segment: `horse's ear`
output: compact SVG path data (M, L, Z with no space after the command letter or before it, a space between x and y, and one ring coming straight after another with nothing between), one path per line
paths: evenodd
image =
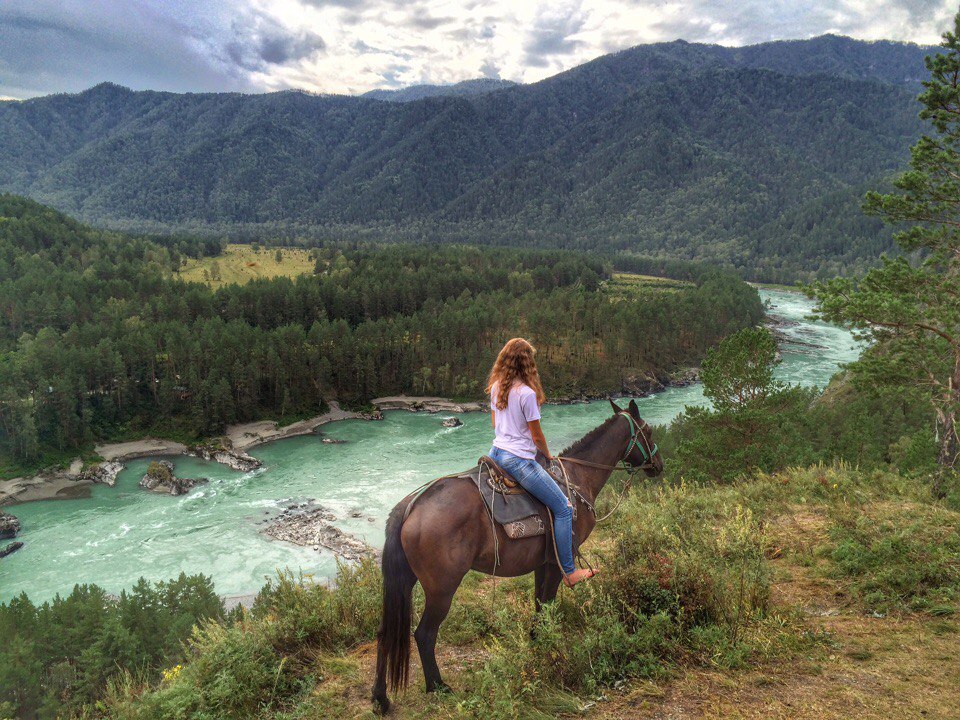
M614 413L618 413L622 412L621 408L616 404L612 398L609 401Z
M635 419L639 420L640 418L638 405L634 399L631 399L629 406L629 412Z

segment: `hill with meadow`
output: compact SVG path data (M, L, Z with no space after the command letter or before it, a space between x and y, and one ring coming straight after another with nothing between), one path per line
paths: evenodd
M136 92L106 83L82 93L0 103L0 189L25 194L86 221L117 228L168 232L172 229L246 237L397 240L596 249L712 261L773 282L861 269L892 244L881 222L859 215L864 188L883 183L906 158L905 148L921 133L915 102L929 47L828 36L735 48L679 42L641 46L598 59L538 83L470 95L431 97L408 102L287 92L260 95Z

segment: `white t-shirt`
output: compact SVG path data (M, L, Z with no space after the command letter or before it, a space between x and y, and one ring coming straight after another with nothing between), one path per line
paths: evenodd
M494 415L495 438L493 446L525 459L535 459L537 450L528 426L529 422L540 420L541 416L535 391L524 383L515 384L509 393L507 406L503 411L496 407L495 399L497 395L498 386L495 382L491 389L491 405Z

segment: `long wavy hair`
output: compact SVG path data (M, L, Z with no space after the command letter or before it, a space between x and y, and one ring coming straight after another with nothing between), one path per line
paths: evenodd
M517 382L525 384L535 391L538 404L542 405L546 400L534 357L537 351L530 342L522 338L513 338L506 343L499 353L489 375L486 391L490 395L495 384L497 388L497 395L494 402L496 408L502 410L507 407L510 391Z

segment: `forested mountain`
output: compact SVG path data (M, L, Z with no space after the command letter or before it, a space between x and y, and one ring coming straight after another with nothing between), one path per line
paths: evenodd
M889 234L877 220L859 217L863 188L879 184L905 161L905 149L921 130L914 101L928 48L889 42L868 43L827 35L818 39L733 48L679 42L641 46L596 60L543 81L485 94L399 102L288 92L260 95L135 92L106 83L79 94L0 103L0 188L27 194L86 220L121 228L181 228L242 234L354 237L614 249L725 262L762 279L789 279L804 272L831 274L855 267L889 245Z
M316 250L316 272L291 279L284 277L215 289L175 278L179 252L118 233L94 230L30 200L0 194L0 306L5 310L0 332L0 451L29 459L48 451L83 448L96 439L156 428L195 436L214 432L230 421L317 413L328 398L361 403L379 395L402 392L480 398L486 373L504 339L521 334L537 342L550 394L619 390L627 378L657 374L699 360L707 348L737 329L760 321L763 313L756 291L731 275L703 268L690 274L694 281L679 291L638 292L609 283L610 267L602 259L568 251L396 245L331 246ZM637 343L636 338L660 337L657 343Z
M411 86L394 90L382 89L376 89L363 94L365 98L394 102L409 102L430 97L453 96L468 96L482 94L515 86L515 82L493 78L478 78L447 85L431 85L427 84Z

